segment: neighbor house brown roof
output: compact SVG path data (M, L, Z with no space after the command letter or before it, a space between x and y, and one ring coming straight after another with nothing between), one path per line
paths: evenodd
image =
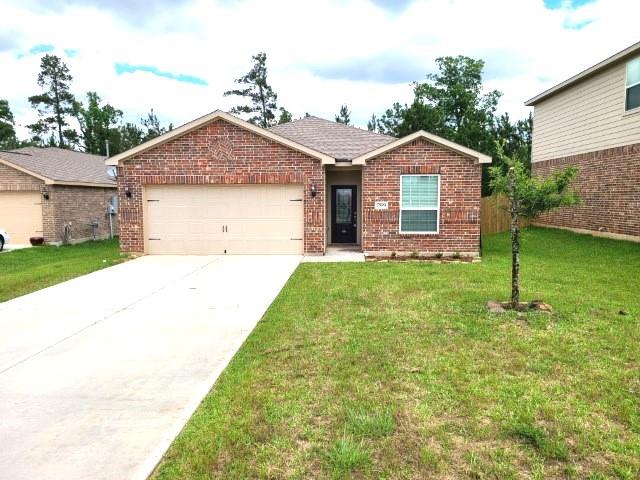
M307 116L294 121L274 126L269 130L281 136L329 155L337 160L350 160L363 154L395 141L396 138L312 116Z
M53 147L42 148L36 147L26 147L8 151L0 151L0 162L42 179L45 183L54 184L116 186L115 180L107 174L108 167L104 164L106 157Z

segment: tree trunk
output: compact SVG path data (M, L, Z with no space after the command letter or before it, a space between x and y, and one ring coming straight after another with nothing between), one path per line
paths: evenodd
M520 264L520 247L518 213L518 206L519 200L517 197L515 172L512 166L508 173L510 205L511 227L512 261L512 283L511 302L513 309L518 306L520 298L519 278Z
M62 118L60 110L61 110L58 85L57 78L54 76L52 84L54 92L55 104L54 108L55 112L58 132L59 140L59 147L64 148L63 138L62 131Z
M259 93L261 105L261 115L262 119L261 121L261 125L264 129L268 128L268 124L266 114L266 102L264 93L263 89L261 85L259 85Z

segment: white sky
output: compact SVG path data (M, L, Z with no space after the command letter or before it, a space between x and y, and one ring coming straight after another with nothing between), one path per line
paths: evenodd
M279 103L298 117L308 112L331 120L343 102L349 105L354 123L365 126L372 113L380 114L395 101L408 102L412 97L411 82L434 70L435 57L461 54L485 60L485 87L504 92L498 110L509 112L513 119L524 117L528 111L523 102L547 88L640 40L640 1L634 0L371 0L304 1L300 0L164 0L156 3L143 0L60 0L54 9L48 0L0 0L0 98L8 98L22 137L27 134L23 126L35 120L36 114L25 99L40 91L36 83L41 53L28 53L38 45L49 45L68 65L74 77L72 91L78 96L95 89L105 100L124 111L127 119L136 121L153 107L163 122L178 125L218 108L228 110L236 101L221 94L234 86L233 81L251 68L250 56L262 50L268 54L269 81L279 96ZM206 81L205 86L163 77L147 72L116 74L115 64L142 65L176 75L189 75ZM547 8L544 3L561 5Z

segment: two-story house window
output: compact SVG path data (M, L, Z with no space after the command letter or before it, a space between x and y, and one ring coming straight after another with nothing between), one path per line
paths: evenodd
M626 81L626 111L640 107L640 57L627 62Z

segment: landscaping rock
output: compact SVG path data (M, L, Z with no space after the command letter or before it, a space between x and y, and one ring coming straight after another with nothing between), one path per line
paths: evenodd
M505 309L501 303L494 300L489 300L486 305L487 309L492 313L498 314L505 313Z
M551 306L545 303L540 300L533 300L533 301L529 303L529 308L533 310L538 311L549 314L553 313L553 310Z

